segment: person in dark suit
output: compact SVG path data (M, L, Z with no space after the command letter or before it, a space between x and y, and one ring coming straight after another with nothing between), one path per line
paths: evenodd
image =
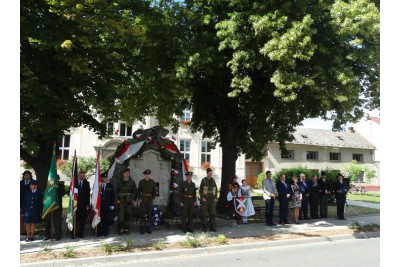
M66 191L65 189L64 182L59 182L60 178L58 174L57 176L58 182L57 190L57 194L58 198L59 208L46 215L45 220L45 235L43 239L43 241L49 240L51 237L51 224L52 218L53 216L53 221L55 234L55 238L56 240L60 240L62 236L62 199L65 194L66 196Z
M23 178L20 182L20 233L22 234L26 234L26 230L24 226L24 219L22 211L24 203L25 192L29 190L30 190L30 182L32 179L32 174L30 171L26 170L22 173L22 178Z
M279 211L280 224L282 225L289 224L288 219L289 200L291 195L290 192L290 186L287 184L285 175L281 174L277 183L276 187L278 191Z
M326 173L323 171L322 170L320 179L318 180L320 196L320 217L323 218L328 218L328 201L330 193L330 185L327 179L326 178Z
M77 235L79 238L83 238L84 234L84 228L86 221L86 214L90 207L90 186L89 182L85 179L85 173L81 171L81 172L78 173L78 180L76 186L78 198L77 209L76 213L77 219Z
M98 236L103 236L107 237L108 235L108 231L109 225L111 218L110 214L113 209L114 211L115 205L115 201L114 188L113 184L108 183L108 174L109 173L105 172L101 174L102 182L100 195L101 193L101 210L100 212L101 216L101 220L99 225L100 227L100 231L98 232Z
M309 182L310 192L309 198L310 208L310 215L312 219L320 219L320 217L318 215L319 195L319 185L317 179L317 175L312 175L311 180L310 184Z
M333 186L333 190L335 194L336 199L337 211L337 219L342 220L346 220L344 216L344 209L346 201L346 196L349 189L347 185L344 183L343 179L343 175L339 173L337 176L337 180L334 184Z
M301 175L300 173L300 180L299 185L301 189L302 199L299 217L299 220L309 220L308 213L308 205L309 201L310 189L308 182L306 180L306 176L303 172Z
M34 239L35 224L39 223L42 212L43 206L43 200L41 192L38 188L38 182L35 180L30 180L30 190L25 191L24 200L21 212L24 217L24 222L26 226L27 238L25 241L33 241Z

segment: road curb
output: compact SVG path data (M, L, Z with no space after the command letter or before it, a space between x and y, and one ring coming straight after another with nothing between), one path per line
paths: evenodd
M128 254L95 257L75 259L52 260L50 261L22 264L19 266L40 267L68 267L86 265L104 264L108 263L129 261L156 258L164 258L189 255L207 254L212 253L217 253L235 250L257 249L259 248L283 246L293 244L293 240L280 240L276 241L271 241L252 243L227 245L186 249L181 249L166 251L160 251L144 252ZM345 240L357 239L376 238L380 237L380 232L367 232L365 233L359 233L344 235L340 235L317 237L309 237L300 239L296 239L296 246L303 244L308 244L312 243L329 241L331 242Z

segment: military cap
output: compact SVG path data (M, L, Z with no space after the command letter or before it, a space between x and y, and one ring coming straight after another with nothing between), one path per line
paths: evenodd
M207 168L206 172L207 170L207 173L212 172L212 169L211 168Z
M122 173L129 172L130 171L129 168L125 167L121 172Z
M143 174L151 174L151 171L148 169L144 171Z
M28 174L32 175L32 174L29 170L25 170L22 174L23 175Z
M37 181L32 179L30 182L30 184L37 185L38 185L38 182Z
M101 177L104 178L104 177L107 178L108 176L108 172L107 171L102 173L101 172Z
M193 172L187 172L186 171L185 176L192 175L193 175Z

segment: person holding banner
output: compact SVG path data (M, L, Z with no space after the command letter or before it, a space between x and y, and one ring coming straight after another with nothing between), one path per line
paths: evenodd
M242 217L242 224L248 224L248 218L249 216L253 216L255 214L255 210L251 199L251 190L250 186L247 185L247 181L244 179L240 188L238 191L238 198L236 198L236 200L235 204L236 210Z
M53 211L45 217L45 237L43 238L43 242L52 238L51 234L52 226L52 221L53 221L55 233L55 238L56 240L60 240L62 236L62 227L61 223L62 215L62 197L68 193L65 191L64 182L60 182L60 177L61 176L57 175L58 183L57 187L56 185L57 190L57 194L58 198L59 208Z
M77 237L82 238L83 238L84 234L84 229L86 221L86 214L90 207L90 186L89 182L85 179L85 172L81 171L78 174L78 180L76 186L77 195L78 199L76 215L77 217Z

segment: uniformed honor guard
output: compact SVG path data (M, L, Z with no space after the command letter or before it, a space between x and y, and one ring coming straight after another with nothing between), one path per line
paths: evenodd
M108 235L108 229L110 221L110 214L112 210L114 210L115 206L115 202L114 187L112 184L108 183L108 172L105 172L101 174L102 181L100 195L101 193L101 210L100 215L101 213L100 230L97 236L103 236L107 237Z
M143 172L144 178L139 182L138 191L137 192L140 204L140 233L143 234L145 233L145 227L147 232L147 233L151 234L152 232L150 225L151 220L152 216L153 201L155 197L156 193L155 184L154 180L150 179L151 170L146 170ZM146 217L147 214L147 219Z
M180 204L182 208L182 225L183 231L184 233L189 232L193 233L192 223L193 219L194 208L196 205L196 189L195 185L192 181L192 177L193 173L192 172L188 172L184 175L186 176L186 181L182 182L182 184L179 191L180 193Z
M203 178L200 185L199 192L201 200L202 227L203 232L206 232L207 221L207 217L209 218L210 230L214 232L216 231L215 226L216 209L217 195L217 187L215 181L212 177L212 170L209 168L207 168L207 177Z
M118 235L126 234L130 234L129 228L132 219L133 207L133 203L136 199L136 195L137 191L136 183L134 181L130 176L129 169L125 168L122 172L122 180L118 180L116 183L115 192L115 202L117 203L118 211Z

